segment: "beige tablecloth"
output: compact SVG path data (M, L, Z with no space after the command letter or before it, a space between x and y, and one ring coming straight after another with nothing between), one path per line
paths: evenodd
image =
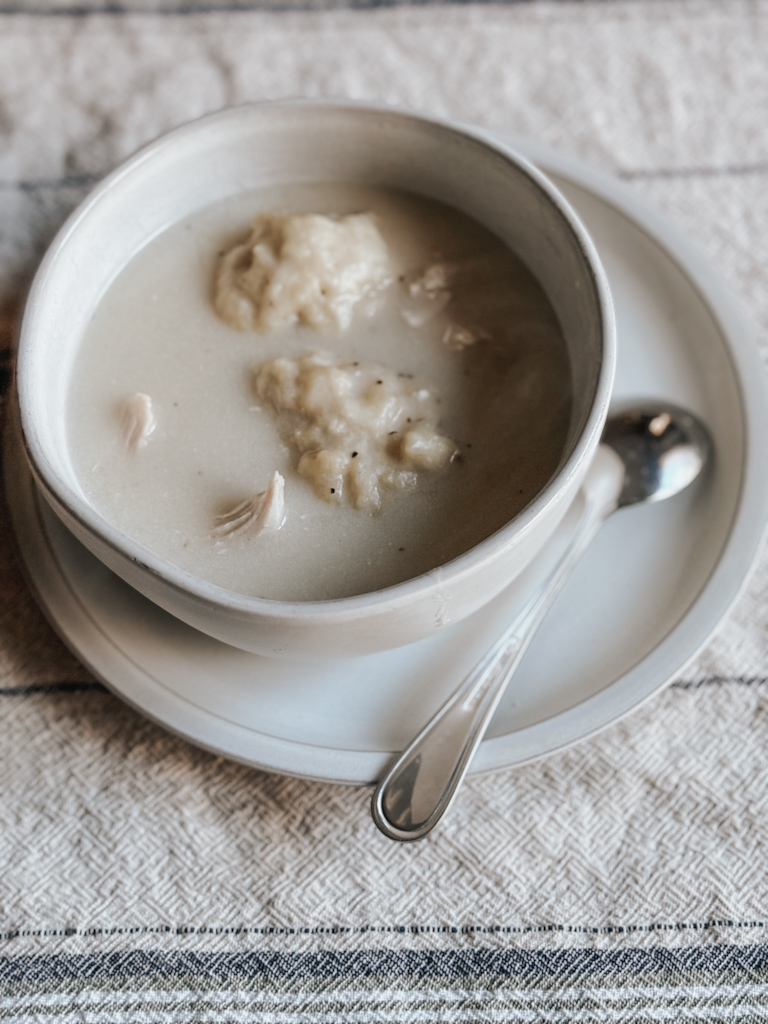
M26 587L4 509L0 555L0 1020L251 1021L765 1019L768 957L768 560L763 556L753 580L720 631L679 681L600 735L536 764L469 781L451 817L424 843L403 848L381 837L368 817L369 792L266 775L207 754L144 720L95 683L49 628ZM525 134L617 174L669 215L709 256L741 302L768 356L768 4L759 0L602 0L272 12L141 3L142 13L36 3L0 9L0 374L9 393L12 337L23 289L53 232L94 181L141 144L184 120L235 102L290 95L341 95L395 103Z

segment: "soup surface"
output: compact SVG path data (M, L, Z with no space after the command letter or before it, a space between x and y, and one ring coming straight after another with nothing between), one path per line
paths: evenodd
M422 198L380 188L319 183L246 193L211 206L170 227L139 251L114 281L96 309L76 361L68 394L68 442L83 492L103 516L150 551L201 578L236 592L270 599L301 601L341 598L397 584L451 560L502 527L536 495L555 472L563 452L571 412L569 360L557 319L540 286L519 260L490 232L452 209ZM267 213L321 213L337 217L371 212L387 247L389 276L351 315L347 326L294 323L267 330L237 329L218 316L214 307L216 273L224 254L246 239L255 216ZM308 358L341 369L333 379L358 373L368 389L383 381L396 398L403 381L402 415L381 458L390 460L376 478L375 500L343 501L298 465L315 454L295 445L295 409L270 402L266 380L278 359L295 375ZM240 509L271 486L277 472L282 479L279 507L260 513L271 529L240 529ZM406 460L428 430L441 455ZM421 427L405 414L421 400L429 410ZM233 510L238 529L221 529ZM417 441L406 443L397 433L408 429Z

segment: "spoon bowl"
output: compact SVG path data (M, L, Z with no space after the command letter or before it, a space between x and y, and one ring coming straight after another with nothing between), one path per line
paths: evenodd
M632 504L664 500L682 490L696 479L708 458L711 446L707 432L699 420L684 410L676 407L650 405L630 409L612 415L607 422L600 442L608 445L618 454L625 466L624 484L617 502L617 509Z

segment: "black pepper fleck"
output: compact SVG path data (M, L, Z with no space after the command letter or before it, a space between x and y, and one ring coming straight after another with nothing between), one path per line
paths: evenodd
M332 494L335 493L335 488L331 487L330 490L330 491Z
M351 454L351 456L352 458L357 457L358 453L357 451L353 451Z
M379 385L383 384L383 382L382 380L378 380L375 382Z
M401 552L405 551L405 549L404 547L400 547L398 550Z

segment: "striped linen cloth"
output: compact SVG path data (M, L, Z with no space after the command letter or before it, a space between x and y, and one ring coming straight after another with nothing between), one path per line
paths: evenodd
M55 637L26 588L4 505L0 510L0 1022L292 1022L766 1020L768 1013L768 565L766 556L733 613L685 677L597 737L527 767L470 780L452 816L428 840L414 846L394 846L376 831L367 814L370 792L266 775L203 752L141 718L96 683ZM230 3L139 0L128 9L86 0L25 0L0 6L0 381L5 403L12 378L11 344L26 283L51 234L97 179L143 142L187 119L232 103L288 95L342 95L402 104L532 136L616 173L666 212L708 253L744 306L768 355L768 4L759 0L591 0L350 10L344 3Z

